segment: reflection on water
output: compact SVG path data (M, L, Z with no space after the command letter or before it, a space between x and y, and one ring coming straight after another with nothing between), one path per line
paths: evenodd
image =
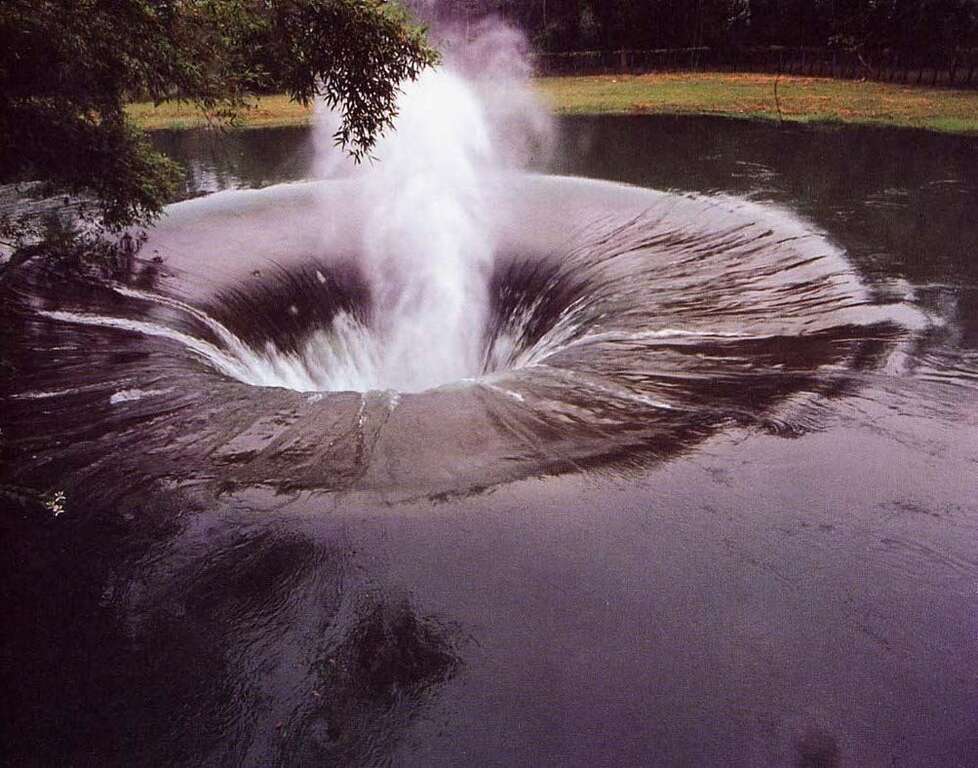
M794 127L776 131L762 124L734 123L720 119L688 120L670 117L652 121L623 117L616 120L582 118L569 121L572 129L564 133L568 151L558 153L558 172L591 174L657 188L724 192L782 203L817 222L841 245L863 273L882 281L902 278L915 284L923 304L936 307L949 293L964 303L951 319L961 324L962 342L973 348L978 341L978 315L975 311L975 287L978 283L978 225L973 214L978 196L978 146L973 138L942 136L920 131L893 131L865 127L841 130Z
M306 239L302 190L193 202L160 230L152 257L110 284L32 271L6 286L0 326L0 538L6 626L2 641L5 736L0 761L21 765L770 765L974 765L978 513L974 493L978 400L978 141L910 132L789 128L701 119L567 119L556 171L652 187L773 202L789 213L721 197L674 196L539 179L521 186L518 222L496 264L483 379L421 394L310 392L245 384L207 357L229 348L214 322L276 366L343 310L369 322L371 307L348 251L327 259ZM196 133L157 138L191 163L187 195L303 177L310 157L303 130L236 134L213 145ZM262 217L295 217L288 243L271 237ZM183 236L201 246L176 257Z
M180 198L189 198L226 189L241 188L256 188L306 177L312 168L314 157L311 129L303 127L285 127L281 128L222 132L205 130L161 131L150 133L153 144L162 151L181 162L185 170L184 185Z

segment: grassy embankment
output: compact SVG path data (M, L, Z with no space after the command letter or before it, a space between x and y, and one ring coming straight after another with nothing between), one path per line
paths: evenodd
M775 76L762 74L662 73L638 76L601 76L542 78L535 81L543 99L552 105L555 114L703 114L776 121L780 119L774 93ZM784 121L814 123L857 123L922 128L944 132L978 134L978 91L938 89L884 83L783 76L778 82L781 111ZM266 97L245 114L241 124L249 128L308 124L312 112L282 96ZM139 125L148 129L177 129L201 126L205 123L189 104L174 102L155 108L150 104L131 104L130 113Z

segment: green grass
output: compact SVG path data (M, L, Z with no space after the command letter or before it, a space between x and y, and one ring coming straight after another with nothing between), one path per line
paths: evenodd
M535 83L542 97L557 114L701 114L756 119L799 122L872 124L921 128L950 133L978 134L978 91L929 88L883 83L784 76L778 80L781 116L774 96L775 76L761 74L661 73L636 76L601 76L540 78ZM180 129L206 125L205 119L186 103L174 102L155 107L150 104L132 104L128 111L138 124L147 129ZM255 107L244 114L241 123L244 127L265 127L309 124L312 111L290 101L285 95L262 98Z
M539 90L558 114L704 114L770 120L780 120L774 92L775 76L755 74L670 73L653 75L546 78L538 81ZM935 89L884 83L783 76L777 83L783 120L797 122L850 123L913 127L955 133L978 133L978 91Z
M170 101L155 107L152 103L136 103L128 105L127 112L137 125L147 130L171 129L175 130L205 127L209 124L206 119L191 103L182 101ZM264 96L241 114L240 126L254 128L292 126L309 124L312 119L312 110L293 101L286 95Z

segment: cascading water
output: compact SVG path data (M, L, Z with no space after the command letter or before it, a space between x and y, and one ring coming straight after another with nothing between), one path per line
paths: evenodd
M528 474L658 460L688 448L730 424L793 432L817 423L826 401L857 386L923 316L902 304L875 300L835 246L799 219L774 208L723 197L680 196L601 182L502 173L475 198L497 217L462 215L464 201L447 201L451 237L435 238L434 230L375 204L380 175L217 195L175 206L146 246L164 265L149 263L128 282L88 287L86 303L38 300L23 306L31 324L48 323L74 340L47 351L44 331L23 334L24 342L57 363L36 373L12 399L38 427L31 403L41 397L53 419L78 390L58 387L62 378L85 383L93 423L113 423L123 411L148 417L137 439L154 457L152 474L197 473L233 484L259 481L285 487L380 489L429 493L494 483ZM192 443L172 442L174 432L194 434ZM110 453L125 451L126 440L111 439ZM411 210L437 217L437 209Z
M426 71L416 82L404 85L396 130L378 144L375 161L360 174L363 195L370 201L359 261L369 285L373 310L369 330L349 326L358 340L347 347L368 346L357 354L373 359L362 380L351 387L359 390L384 389L416 391L478 374L481 361L480 344L488 313L488 280L494 249L488 218L490 214L486 178L497 158L482 105L462 78L446 70ZM331 136L333 123L326 114L318 130ZM336 389L339 382L327 377L323 388ZM323 210L326 223L335 211ZM335 156L335 147L325 150Z
M389 389L412 392L482 374L486 326L489 318L489 282L503 210L493 204L494 186L502 183L500 172L526 160L525 144L545 142L550 129L548 118L530 92L521 37L509 28L490 22L461 42L457 35L447 35L448 64L403 85L395 130L381 138L368 163L356 166L333 143L340 116L327 108L319 110L315 135L318 176L325 179L356 179L366 212L356 261L368 284L372 309L366 327L356 323L334 327L334 334L316 339L340 352L325 351L331 357L356 356L332 370L360 372L359 378L329 374L317 379L320 389ZM322 212L324 228L335 229L338 212L326 203ZM314 358L322 352L307 343L301 356Z

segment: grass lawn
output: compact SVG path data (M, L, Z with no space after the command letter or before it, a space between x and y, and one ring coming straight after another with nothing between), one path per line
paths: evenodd
M606 113L629 114L707 114L756 119L779 120L774 92L775 76L763 74L661 73L652 75L543 78L537 81L539 89L558 114L585 114ZM916 127L954 133L978 133L978 91L927 88L884 83L789 76L778 79L778 90L783 118L787 121L873 124Z
M170 129L174 130L203 127L208 124L205 118L194 107L191 103L180 101L170 101L155 107L152 103L136 103L128 105L127 112L137 125L148 130ZM292 101L286 94L262 97L249 109L242 114L241 125L245 127L278 127L310 124L312 117L312 110Z
M774 93L775 76L763 74L685 73L658 73L632 76L624 75L541 78L535 82L541 95L557 114L705 114L754 119L779 120ZM872 124L914 127L954 133L978 133L978 91L938 89L883 83L786 76L777 81L782 114L785 121ZM187 103L172 102L154 108L151 104L132 104L128 111L138 124L147 129L178 129L206 125L202 117ZM261 127L308 124L312 112L290 101L286 96L265 97L243 116L242 126Z

